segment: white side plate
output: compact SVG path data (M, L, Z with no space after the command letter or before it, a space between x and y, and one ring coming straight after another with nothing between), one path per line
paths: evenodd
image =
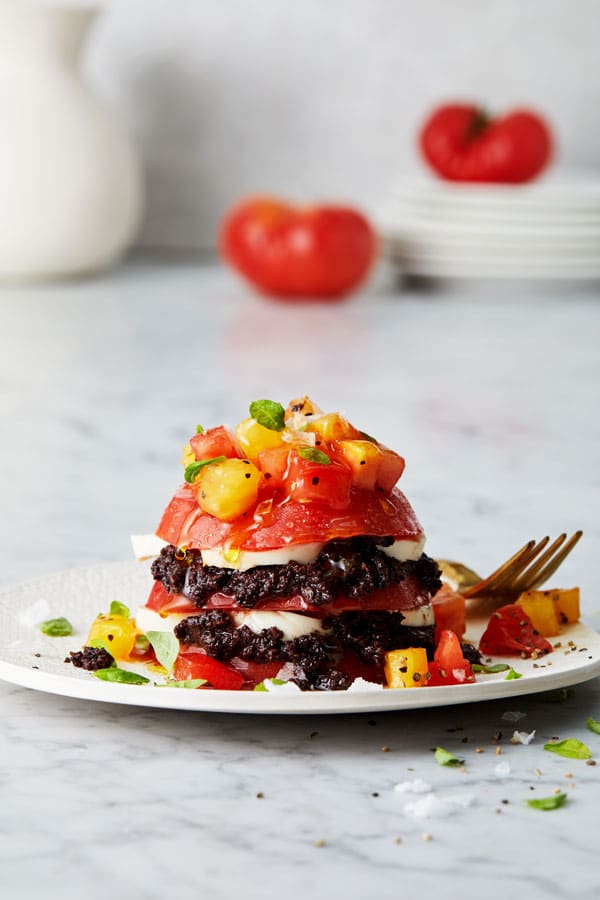
M100 565L52 575L0 592L0 678L21 686L54 694L104 702L193 711L274 714L327 714L368 712L442 706L501 698L508 698L561 688L588 680L600 674L600 635L581 624L566 627L559 639L562 648L537 661L514 659L506 660L524 677L507 681L505 672L493 675L479 675L477 684L418 689L291 693L285 690L270 692L199 690L156 688L153 683L137 686L101 682L89 673L78 670L63 661L70 650L79 649L84 643L92 620L101 611L107 611L112 599L134 608L145 602L151 582L147 563L126 562ZM65 638L51 638L40 633L39 622L64 615L74 625L74 634ZM481 631L481 623L472 623L467 636L476 641Z

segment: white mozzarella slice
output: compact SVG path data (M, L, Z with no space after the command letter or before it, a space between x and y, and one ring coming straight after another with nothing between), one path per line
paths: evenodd
M389 546L380 546L379 548L387 555L402 562L412 560L418 560L422 554L425 544L426 537L423 533L418 541L403 540L398 540Z
M153 534L147 534L143 535L132 535L130 539L132 545L135 558L140 561L145 560L158 555L163 547L167 546L168 543Z
M237 628L245 626L258 635L263 629L275 627L281 630L285 640L292 640L298 637L315 632L322 632L323 628L320 619L291 612L275 611L253 611L233 612L233 618Z
M190 614L185 615L176 613L171 613L164 617L160 616L159 613L144 606L137 608L135 620L137 629L141 632L154 631L172 632L179 622L186 618Z
M302 564L312 563L318 556L325 544L318 542L284 547L268 551L262 551L258 552L250 551L229 552L220 548L214 548L201 551L204 565L228 568L244 571L258 566L271 565L285 565L291 561L295 561Z

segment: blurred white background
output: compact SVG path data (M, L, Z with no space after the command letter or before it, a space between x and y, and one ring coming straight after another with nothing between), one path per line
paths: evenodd
M382 201L397 174L421 170L413 136L425 114L442 99L472 98L499 112L528 103L549 117L558 138L560 164L600 166L600 58L600 2L596 0L452 0L327 0L264 0L253 4L240 0L201 3L195 0L106 0L84 62L91 81L135 139L144 159L149 207L138 243L148 247L201 248L214 246L216 224L226 207L247 192L270 191L305 200L329 198L347 200L372 208Z

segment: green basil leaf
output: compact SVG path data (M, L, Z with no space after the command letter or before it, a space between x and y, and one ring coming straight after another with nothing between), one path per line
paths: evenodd
M434 752L434 756L435 760L439 765L443 766L456 767L464 764L464 759L460 759L458 758L448 751L441 747L437 747Z
M523 676L522 674L517 672L512 668L509 667L509 670L506 676L505 675L505 680L513 680L522 678Z
M267 692L267 688L264 680L263 680L253 688L254 691ZM285 680L274 678L270 679L266 679L272 684L277 685L283 685L287 683Z
M527 799L526 801L527 805L533 808L543 810L552 810L563 806L567 801L567 795L564 793L560 793L549 797L536 799Z
M179 642L172 632L151 631L147 631L146 636L152 645L155 654L158 661L166 670L170 676L172 673L175 662L179 653Z
M196 476L201 469L209 464L222 462L226 460L226 457L222 455L214 458L200 460L189 464L185 469L184 476L185 481L192 484Z
M586 722L586 725L589 730L595 733L600 734L600 721L595 720L591 717L589 717Z
M96 670L91 674L104 681L128 684L139 685L145 684L149 682L149 678L130 671L121 669L117 667Z
M203 434L205 430L203 426L201 424L197 424L196 429L196 434Z
M477 673L490 674L498 673L510 669L510 665L502 663L491 665L485 665L481 664L473 663L471 667L473 672Z
M558 742L551 742L544 744L543 750L555 753L565 758L580 759L590 759L592 755L587 745L577 739L566 739Z
M378 443L377 439L376 439L367 433L363 431L360 431L361 436L363 439L373 443L378 444Z
M325 453L317 448L307 447L302 447L297 450L299 456L306 460L323 464L328 465L331 461L330 457Z
M40 628L45 635L53 637L61 637L71 635L73 632L73 628L70 622L64 617L58 617L41 623Z
M130 618L130 609L125 605L117 601L112 601L110 605L109 614L111 616L121 616L126 618Z
M250 415L261 425L269 430L278 431L283 431L285 427L285 411L283 406L277 402L266 399L251 402L249 409Z
M187 689L195 689L202 686L207 683L206 679L187 679L189 680L177 681L169 681L162 684L155 684L156 687L178 688Z

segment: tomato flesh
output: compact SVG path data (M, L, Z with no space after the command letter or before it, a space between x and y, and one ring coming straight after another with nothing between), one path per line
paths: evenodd
M327 464L302 458L296 453L292 453L287 474L284 483L288 497L301 503L325 503L333 510L343 510L349 506L352 477L351 470L347 466L333 460Z
M337 596L332 603L324 606L313 606L300 596L266 598L259 601L253 609L261 610L284 611L306 613L313 617L324 618L330 615L345 611L399 611L419 608L422 604L422 589L417 579L410 577L395 585L374 591L363 597L351 597ZM182 594L168 592L161 582L155 582L151 590L146 606L163 616L173 614L198 615L204 610L216 609L238 611L249 611L247 607L240 606L233 596L218 592L208 597L204 606L200 608L195 606Z
M480 652L489 655L514 656L524 656L529 657L534 654L545 654L552 651L552 645L535 630L529 618L522 608L516 604L510 604L497 609L491 616L487 626L480 640L479 647Z
M440 639L435 650L434 659L429 665L429 686L455 685L476 682L470 663L464 658L459 639L453 631L445 629L441 632Z
M422 539L422 529L406 497L396 488L389 496L377 491L366 491L350 488L348 507L339 511L321 502L304 503L274 495L270 510L259 514L260 502L254 513L250 512L234 523L224 522L200 510L190 486L182 484L163 513L156 534L168 543L200 550L229 545L243 550L262 551L300 544L348 538L359 535L384 536L416 541Z
M175 680L182 681L196 679L205 679L211 687L220 690L240 690L245 680L244 676L233 668L212 658L201 652L188 652L182 651L178 656L174 666L173 675Z
M232 458L238 458L239 454L233 436L225 426L218 426L195 435L190 440L190 444L196 456L196 460L210 459L221 456Z
M465 598L460 594L453 591L448 585L443 584L442 588L435 594L432 600L435 618L435 640L438 645L443 630L449 630L455 633L459 638L463 636L466 630L466 605Z

